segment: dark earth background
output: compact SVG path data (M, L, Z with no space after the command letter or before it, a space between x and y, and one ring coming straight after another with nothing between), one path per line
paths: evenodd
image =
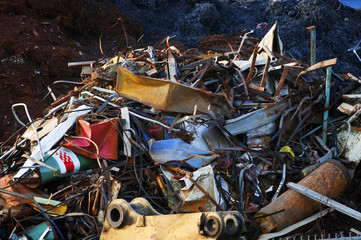
M349 49L357 44L361 37L361 11L345 6L337 0L280 0L276 1L260 0L210 0L206 1L196 0L111 0L97 1L75 0L7 0L0 2L0 120L0 141L4 141L21 126L12 117L11 107L14 103L23 102L27 104L32 118L40 117L42 112L53 100L47 95L47 87L57 80L79 80L80 68L67 68L67 62L90 60L96 60L102 57L99 48L99 37L103 32L102 45L105 55L112 56L130 46L134 48L157 44L166 36L175 36L171 41L185 44L184 49L199 46L200 38L215 35L239 36L250 30L256 31L250 36L261 39L276 20L279 24L279 32L286 49L286 55L309 62L310 36L305 28L314 24L317 28L317 61L338 57L338 61L333 70L338 73L351 73L356 76L361 77L361 63ZM65 85L57 84L51 87L57 96L68 91ZM255 29L260 22L267 22L268 28ZM110 27L120 19L115 27Z

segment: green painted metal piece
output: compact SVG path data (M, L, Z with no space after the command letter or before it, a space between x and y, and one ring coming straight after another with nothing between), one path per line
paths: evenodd
M28 236L32 239L40 239L42 236L42 239L47 240L54 240L55 238L54 233L51 226L45 222L43 222L39 224L27 231L26 234ZM24 235L20 236L18 236L15 234L14 234L11 239L16 240L25 240L29 239Z
M68 173L80 171L89 169L97 165L97 160L88 158L79 154L77 154L65 148L62 147L55 152L51 151L45 154L44 158L47 159L44 163L49 166L57 169L56 173L50 169L43 166L40 166L37 170L41 180L41 185L58 179L62 176L58 176L55 174L63 174Z
M323 140L326 144L327 138L328 121L328 117L329 109L328 111L330 99L330 95L331 79L332 67L327 67L326 75L326 79L325 94L326 99L324 107L325 111L324 110L323 123L323 130L322 137L323 135Z

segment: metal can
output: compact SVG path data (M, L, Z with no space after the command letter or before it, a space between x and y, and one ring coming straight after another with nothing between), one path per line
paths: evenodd
M91 159L87 157L77 154L66 148L61 147L58 149L52 150L48 152L44 155L44 159L46 159L44 163L55 170L56 172L44 166L40 166L36 168L32 175L25 178L22 182L29 187L34 188L38 187L39 185L48 183L62 177L57 174L64 174L73 172L77 172L81 170L85 170L94 167L97 163L96 159Z

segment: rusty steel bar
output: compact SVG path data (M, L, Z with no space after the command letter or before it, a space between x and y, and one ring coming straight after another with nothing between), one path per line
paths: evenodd
M266 80L268 73L271 59L268 55L266 64L264 68L264 72L261 80L260 87L265 87L266 85Z
M306 28L310 33L311 41L311 52L310 61L311 65L314 65L316 62L316 28L315 26L311 26Z
M168 166L169 169L183 175L188 175L192 177L193 175L193 173L177 167Z
M276 91L274 95L275 97L278 96L282 88L284 82L287 76L289 69L290 68L285 68L283 72L280 80Z
M253 52L253 55L251 64L248 76L247 77L246 83L249 84L251 80L255 65L256 59L257 59L258 45L256 45Z
M300 73L298 75L295 81L294 86L295 88L297 85L298 81L301 76L310 72L313 71L323 68L329 67L335 65L337 62L337 58L333 58L335 59L331 59L319 62L307 68Z

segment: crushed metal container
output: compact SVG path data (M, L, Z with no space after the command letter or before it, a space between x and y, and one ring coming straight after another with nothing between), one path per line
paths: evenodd
M93 167L97 165L97 161L75 153L68 149L61 147L59 149L50 151L43 158L47 159L44 163L47 165L37 167L30 176L25 177L23 181L28 187L35 188L42 184L44 184L58 179L62 176L58 174L64 174L73 172L77 172L81 170L85 170Z

